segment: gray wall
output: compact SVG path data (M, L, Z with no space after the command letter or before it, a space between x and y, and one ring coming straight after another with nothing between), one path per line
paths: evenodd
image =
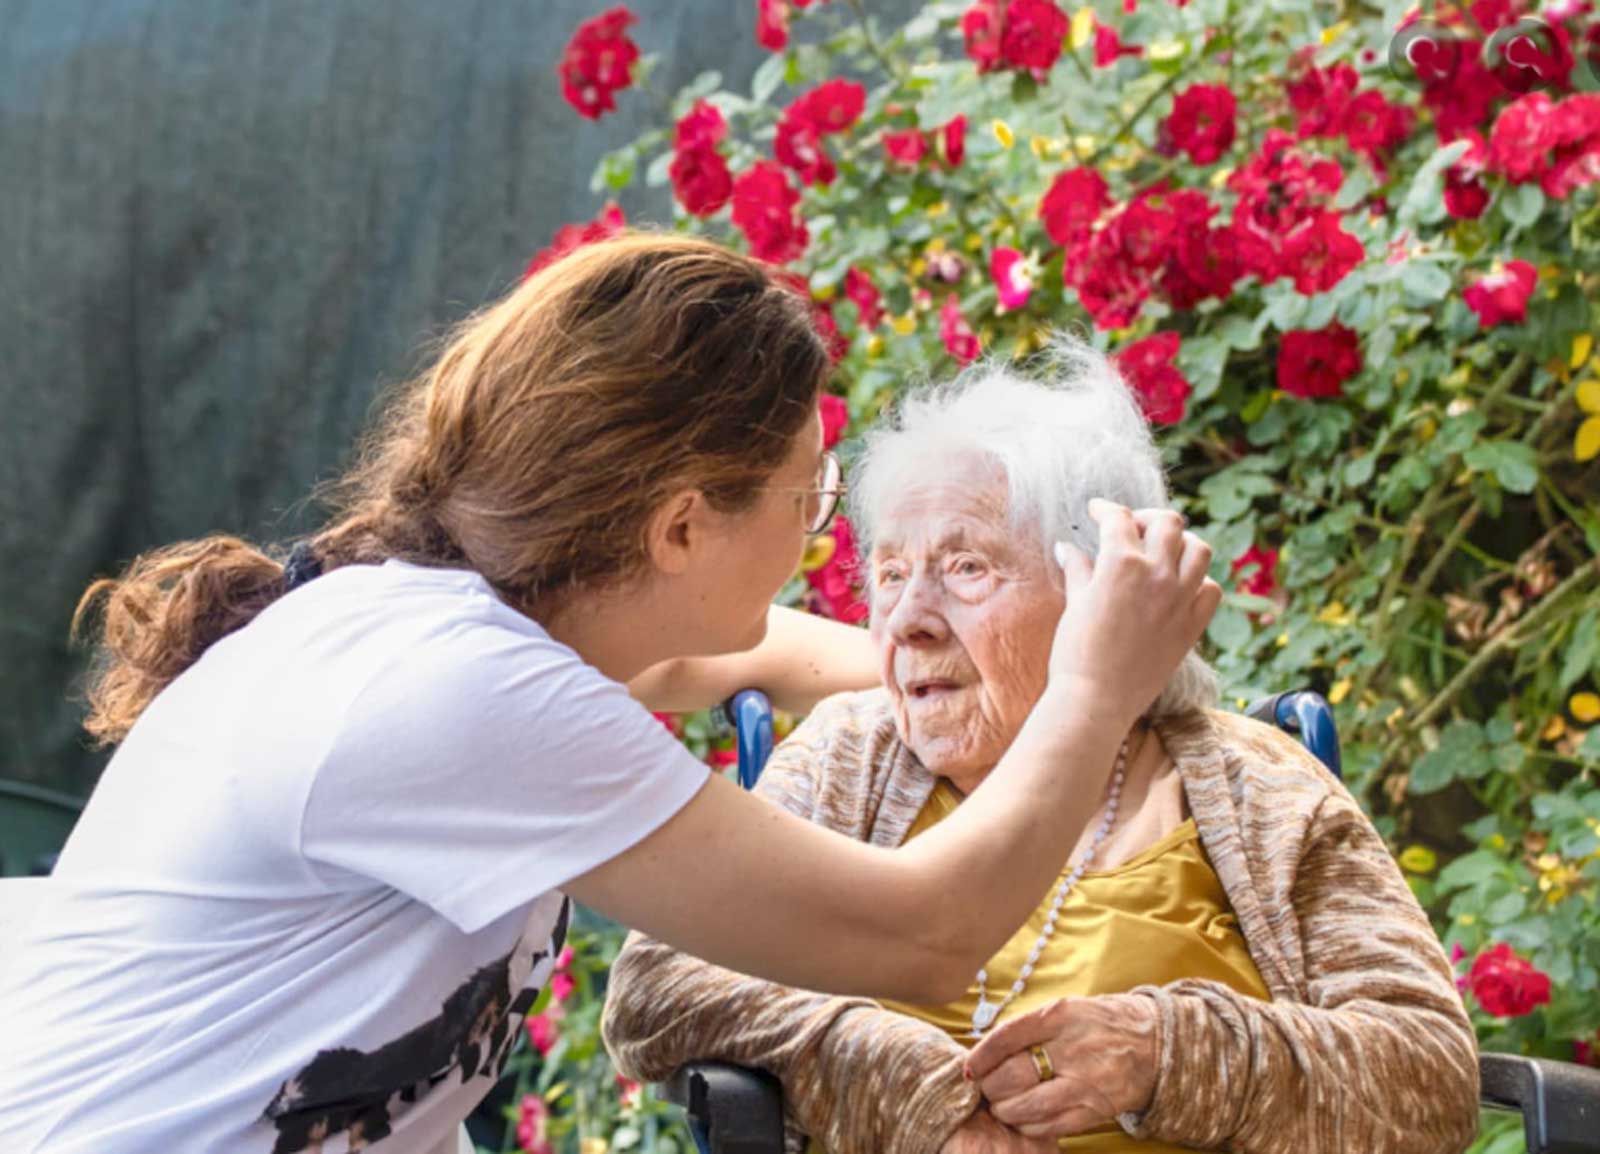
M152 545L221 530L277 541L309 525L305 494L341 463L378 387L415 371L424 339L504 289L561 222L590 218L600 202L587 188L596 160L660 114L646 94L622 93L619 113L593 125L562 101L553 66L572 29L606 0L0 0L0 775L86 792L106 758L84 748L71 683L83 660L65 646L70 609L86 583ZM634 0L641 48L664 57L652 86L668 94L705 68L719 68L738 91L765 54L753 41L756 0ZM665 211L626 197L633 218Z

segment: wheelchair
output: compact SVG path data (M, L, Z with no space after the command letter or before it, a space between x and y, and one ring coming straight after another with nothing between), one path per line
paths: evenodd
M1600 1154L1600 1070L1563 1062L1497 1053L1480 1054L1480 1100L1487 1107L1522 1114L1528 1154ZM658 1091L662 1098L685 1109L689 1129L701 1154L783 1154L782 1091L777 1079L763 1071L725 1063L695 1061L680 1067ZM1251 704L1246 714L1292 733L1337 776L1341 776L1339 742L1330 704L1311 690L1280 693ZM736 734L740 785L752 789L774 747L773 716L769 700L759 691L745 690L722 707Z

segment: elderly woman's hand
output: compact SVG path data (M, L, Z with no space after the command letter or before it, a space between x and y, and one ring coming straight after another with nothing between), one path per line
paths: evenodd
M987 1110L980 1109L954 1132L941 1147L940 1154L1055 1154L1057 1147L1052 1140L1025 1137L997 1121Z
M1141 1112L1149 1106L1155 1086L1159 1047L1156 1006L1147 997L1119 994L1065 999L996 1027L969 1055L966 1069L990 1104L994 1118L1030 1138L1052 1138L1081 1133L1112 1122L1123 1112ZM1032 1047L1042 1047L1055 1076L1042 1082Z

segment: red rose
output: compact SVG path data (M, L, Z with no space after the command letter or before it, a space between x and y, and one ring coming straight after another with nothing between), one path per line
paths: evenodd
M1284 268L1282 252L1294 227L1311 218L1330 201L1342 182L1343 174L1335 161L1307 158L1291 147L1292 140L1279 129L1268 130L1260 151L1228 178L1228 187L1238 195L1230 231L1241 273L1254 273L1267 282L1293 270Z
M823 394L819 400L819 410L823 433L823 449L832 449L840 440L849 420L848 408L844 398L829 394Z
M1041 201L1039 212L1047 233L1055 243L1068 248L1075 247L1088 237L1094 224L1112 203L1106 181L1095 169L1077 168L1058 174Z
M1130 46L1123 43L1115 29L1103 24L1097 24L1095 28L1094 56L1096 67L1105 67L1113 64L1123 56L1141 56L1143 49L1137 45Z
M1451 48L1440 47L1436 52L1448 58L1447 66L1442 60L1439 68L1443 75L1424 83L1423 103L1433 114L1435 130L1441 142L1453 141L1465 132L1482 126L1489 117L1495 103L1505 90L1481 62L1482 41L1466 40Z
M639 49L625 31L638 20L626 7L620 5L579 25L565 49L558 66L564 98L585 118L596 119L615 108L614 93L631 85L631 67L639 56Z
M1066 15L1050 0L979 0L962 16L961 25L967 54L976 64L979 72L987 72L1003 66L1028 71L1041 81L1059 58L1070 24Z
M844 131L852 126L864 112L866 92L864 87L857 82L836 78L824 82L792 103L784 115L797 115L815 126L818 132L825 135Z
M1342 395L1342 384L1362 369L1362 359L1358 334L1335 321L1322 330L1298 330L1284 333L1281 341L1277 370L1277 385L1283 392L1307 399L1338 397Z
M622 231L627 225L622 211L616 204L608 204L594 221L584 225L565 225L557 230L550 246L536 253L525 268L524 279L532 276L569 253L587 244L605 239Z
M1001 0L978 0L975 4L963 14L960 24L968 57L974 61L980 74L998 68L1002 60L1001 39L1002 23Z
M1282 249L1282 269L1292 274L1297 291L1309 295L1330 290L1365 258L1365 248L1359 240L1341 228L1339 213L1325 209L1308 221L1302 223L1287 237Z
M1555 199L1565 199L1573 190L1600 181L1600 94L1585 93L1567 97L1557 107L1555 115L1555 153L1549 169L1543 175L1541 184L1545 194ZM1600 63L1600 46L1595 60Z
M780 264L796 258L804 252L809 240L808 230L795 211L800 199L800 193L790 186L782 168L770 161L758 161L734 180L732 220L746 236L753 254L760 259Z
M821 136L846 130L858 119L864 109L865 91L860 84L835 78L800 96L785 109L776 128L773 151L781 164L797 172L804 184L830 184L837 174L834 162L822 145Z
M1352 149L1378 164L1410 135L1415 117L1409 108L1388 102L1381 93L1373 88L1356 95L1343 109L1337 125L1338 132L1345 137Z
M1334 136L1340 133L1339 122L1359 83L1359 75L1350 64L1338 63L1325 70L1309 64L1309 48L1295 55L1291 62L1292 77L1286 86L1291 106L1296 115L1296 135L1301 138Z
M923 132L915 128L901 131L885 132L882 138L885 151L892 160L900 164L914 167L920 162L927 150L927 139Z
M1550 154L1558 139L1557 120L1553 103L1544 92L1535 92L1521 97L1505 108L1496 119L1489 139L1487 169L1502 174L1515 183L1523 183L1540 177L1550 166Z
M669 167L669 173L675 197L686 212L698 217L710 216L724 206L732 195L732 177L726 161L718 152L710 148L695 148L676 153Z
M1477 316L1480 328L1486 328L1505 323L1523 323L1526 318L1527 303L1537 283L1537 270L1530 262L1513 260L1482 277L1463 291L1463 299Z
M834 552L825 564L804 574L826 616L854 625L868 616L868 607L861 598L856 583L860 568L860 560L855 544L852 524L844 514L835 517L830 533L835 543Z
M1174 363L1181 344L1179 333L1164 331L1131 343L1118 351L1114 358L1115 364L1129 384L1147 418L1156 424L1175 424L1183 419L1187 399L1193 388Z
M868 274L853 266L846 271L844 286L845 296L855 304L858 310L858 324L865 329L876 328L885 314L881 304L881 295Z
M1063 268L1064 281L1077 289L1080 302L1093 319L1097 328L1104 330L1126 327L1137 317L1153 286L1151 275L1131 262L1122 251L1117 233L1110 227L1097 232L1076 254L1070 254Z
M1028 70L1041 81L1060 57L1064 41L1070 30L1070 19L1050 0L1010 0L1006 7L1002 38L1002 54L1007 64L1014 68Z
M1033 286L1025 265L1025 258L1021 252L1015 249L1002 247L993 250L990 260L990 272L996 286L998 301L1002 308L1009 310L1024 307L1030 298Z
M1266 549L1258 545L1253 545L1232 563L1231 571L1235 579L1235 586L1238 591L1262 597L1270 597L1277 587L1275 577L1279 551Z
M559 1038L559 1032L553 1019L546 1013L529 1016L526 1020L526 1029L530 1043L541 1056L548 1055Z
M789 10L787 0L759 0L756 30L756 37L758 44L772 52L781 51L787 47L789 35Z
M1463 135L1468 142L1468 148L1461 158L1446 171L1443 198L1447 212L1455 219L1476 219L1487 207L1489 194L1481 179L1487 150L1484 140L1476 130L1471 130Z
M1550 978L1527 961L1516 956L1509 945L1501 943L1475 957L1467 977L1468 989L1486 1012L1498 1017L1516 1017L1531 1013L1537 1006L1549 1003L1551 990Z
M980 342L961 312L959 300L956 294L952 293L947 296L940 314L940 335L948 353L961 364L965 365L977 359L981 352Z
M706 100L702 99L696 101L691 110L676 122L674 133L674 144L677 149L713 148L725 138L727 129L726 121L718 108Z
M1187 152L1196 164L1209 165L1218 160L1233 144L1236 132L1235 116L1236 104L1234 95L1225 86L1198 84L1188 88L1176 98L1172 111L1163 127L1164 136L1174 148Z
M951 168L960 167L964 158L964 147L967 119L965 115L958 115L945 125L942 131L944 146L945 161Z

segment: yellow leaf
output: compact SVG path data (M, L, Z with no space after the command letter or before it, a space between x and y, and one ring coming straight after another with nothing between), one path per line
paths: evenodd
M1051 142L1046 138L1038 135L1034 135L1029 138L1029 146L1036 159L1043 160L1047 158Z
M1081 49L1089 42L1096 24L1095 13L1092 8L1085 6L1074 12L1071 19L1070 46L1073 50Z
M891 328L898 334L904 336L915 332L917 324L914 314L909 313L902 316L898 316L891 319Z
M1163 62L1180 58L1187 50L1187 43L1183 40L1158 41L1149 45L1146 54L1147 58L1153 62Z
M1222 189L1233 172L1232 167L1226 167L1212 173L1208 181L1212 188L1217 189Z
M579 1146L580 1154L607 1154L609 1147L607 1140L601 1137L588 1137L581 1140Z
M1583 333L1574 337L1568 366L1573 370L1579 369L1589 357L1594 345L1593 334Z
M981 250L984 244L983 238L981 234L974 232L967 236L964 243L965 248L969 251L975 252Z
M913 278L919 279L926 273L927 267L927 261L919 257L912 261L910 267L910 271Z
M938 217L943 215L949 211L949 204L944 201L940 201L928 206L924 211L925 215L929 217ZM928 250L932 251L932 246L930 245Z
M1582 423L1576 433L1574 444L1574 455L1577 461L1582 462L1592 459L1600 452L1600 416L1591 416Z
M1568 708L1574 718L1586 724L1600 720L1600 695L1588 691L1575 694L1569 699Z
M1399 863L1404 870L1413 873L1431 873L1438 862L1435 853L1429 848L1419 845L1412 845L1403 851L1398 858Z
M1458 924L1464 926L1470 926L1476 923L1476 916L1472 914L1462 914L1457 919Z
M1015 144L1015 136L1009 125L1004 120L995 119L991 126L993 133L1003 148L1009 149Z
M867 343L866 348L866 353L868 357L874 359L881 356L885 350L885 343L881 335L874 334Z
M834 298L837 294L836 286L828 285L812 290L812 294L813 298L820 302L826 302Z
M1576 391L1576 399L1581 410L1592 414L1600 414L1600 380L1588 379L1578 385Z
M1328 624L1341 625L1353 624L1354 616L1340 601L1332 601L1317 614L1316 619L1321 622Z
M1353 685L1353 679L1349 677L1339 679L1330 687L1328 698L1330 704L1338 705L1347 697Z
M836 549L836 540L832 535L825 534L808 538L800 566L803 573L810 573L825 566L834 556Z
M1287 631L1283 631L1275 640L1275 645L1280 648L1286 647L1289 643L1291 634Z
M1326 46L1331 44L1349 30L1351 23L1347 20L1343 20L1323 30L1321 34L1321 43Z
M1541 732L1541 739L1548 742L1553 742L1564 736L1566 729L1565 720L1558 714L1554 714L1549 720Z

